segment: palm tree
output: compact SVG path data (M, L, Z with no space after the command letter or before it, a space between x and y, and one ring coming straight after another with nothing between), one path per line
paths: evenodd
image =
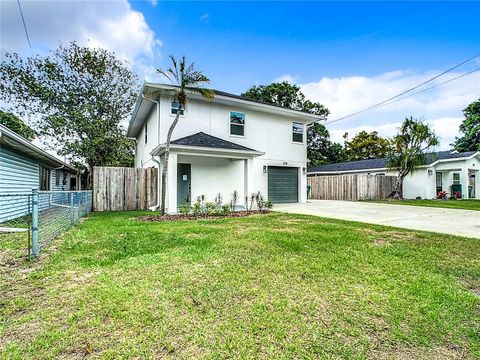
M211 100L214 96L213 90L203 88L202 86L209 83L210 79L204 75L202 71L195 70L195 65L193 62L187 66L185 56L178 61L173 55L169 55L173 65L165 71L157 68L157 71L175 85L173 96L173 100L179 104L175 118L168 131L167 135L161 181L162 185L161 194L161 214L165 215L166 182L168 170L168 166L170 151L170 143L173 132L179 120L180 115L186 107L188 98L188 94L199 94L203 97Z
M400 128L398 134L393 137L392 142L392 146L387 158L387 168L398 171L397 177L392 195L393 198L402 199L401 189L404 178L417 167L425 164L425 153L433 147L439 144L438 138L434 132L426 124L419 120L410 117L405 119Z

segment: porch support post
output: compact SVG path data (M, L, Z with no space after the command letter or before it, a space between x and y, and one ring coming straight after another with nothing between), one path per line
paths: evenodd
M177 153L170 153L169 160L167 178L166 208L166 212L171 213L176 213L177 211Z
M253 188L253 159L251 158L246 158L248 159L244 159L244 198L248 196L254 191ZM248 206L248 203L244 205Z
M465 167L463 168L462 169L460 176L461 183L462 185L462 198L467 199L469 198L468 193L469 179L468 177L469 173L467 163L465 160Z

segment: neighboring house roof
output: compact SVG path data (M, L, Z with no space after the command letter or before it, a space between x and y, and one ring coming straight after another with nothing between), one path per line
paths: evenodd
M351 172L369 170L385 170L387 167L387 158L381 158L377 159L373 159L329 164L308 167L307 172L310 173L326 173ZM434 153L425 154L425 165L430 165L438 161L452 160L457 159L466 159L471 157L475 154L480 152L474 151L458 153L459 152L441 151Z
M138 134L145 119L151 111L154 104L158 98L158 93L168 94L177 88L176 86L167 84L148 83L146 81L143 85L134 107L127 131L127 136L134 137ZM215 96L212 102L247 106L260 111L267 111L285 115L312 123L326 119L326 117L303 111L294 110L273 104L261 102L230 93L211 89L215 92ZM192 99L210 101L201 97L201 95L193 93L189 95Z
M7 146L20 154L34 159L43 164L64 169L71 172L76 173L77 171L74 167L60 160L36 146L26 139L4 126L0 124L0 146Z
M188 146L203 147L225 149L232 150L255 151L255 150L232 142L210 135L202 132L198 132L198 133L188 136L171 141L171 144Z

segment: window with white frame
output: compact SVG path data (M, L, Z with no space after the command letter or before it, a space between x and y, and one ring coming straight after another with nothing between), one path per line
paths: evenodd
M293 121L292 132L292 138L293 142L303 143L304 130L304 126L302 123L294 122Z
M172 101L171 104L171 114L172 114L176 115L179 111L180 113L180 115L184 115L184 111L183 107L180 111L180 103L177 101Z
M230 112L230 134L233 135L244 136L245 119L245 115L244 113L236 112Z
M460 184L460 173L453 173L453 184L456 185Z

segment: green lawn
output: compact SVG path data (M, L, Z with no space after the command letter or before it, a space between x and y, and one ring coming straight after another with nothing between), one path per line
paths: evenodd
M81 358L87 356L106 358L264 358L274 359L309 358L377 358L424 359L480 358L480 296L474 293L480 290L480 240L403 230L323 218L275 213L242 218L166 223L149 223L136 220L140 212L95 213L52 244L37 263L23 265L0 272L0 359Z
M471 199L465 200L424 200L426 199L418 200L406 200L408 199L400 200L395 200L387 200L375 201L373 202L401 205L408 205L419 206L432 207L451 208L458 209L475 210L480 211L480 200Z

